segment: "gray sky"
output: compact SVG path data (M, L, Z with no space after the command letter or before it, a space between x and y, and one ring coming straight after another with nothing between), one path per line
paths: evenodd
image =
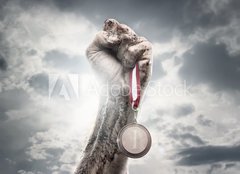
M101 29L103 21L108 18L114 18L132 27L139 35L143 35L152 42L154 59L153 75L145 96L139 122L150 129L153 139L153 145L149 153L143 158L129 161L130 174L237 174L240 169L240 129L239 125L240 101L240 1L234 0L168 0L150 1L124 0L115 2L110 0L94 1L45 0L40 2L36 0L13 0L11 1L0 1L0 129L0 171L4 174L71 174L78 162L97 113L98 97L94 87L95 78L85 57L85 50L97 31Z

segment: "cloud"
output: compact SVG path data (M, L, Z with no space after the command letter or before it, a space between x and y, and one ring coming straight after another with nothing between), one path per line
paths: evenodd
M173 138L174 140L178 141L185 146L201 145L204 145L205 143L199 136L191 134L192 133L186 133L180 134L172 132L173 133L169 134L169 137Z
M237 165L234 163L229 163L225 165L225 170L233 167Z
M224 44L217 44L210 42L208 43L200 43L194 46L190 51L186 52L183 56L183 65L179 72L181 78L188 81L190 83L195 85L202 84L207 84L214 88L215 91L224 90L239 90L240 84L240 70L239 72L240 65L240 61L237 56L230 56Z
M0 168L2 173L17 173L17 170L23 169L27 169L26 170L30 168L30 163L26 160L28 159L25 153L26 147L27 147L31 144L28 141L28 137L32 135L33 130L36 129L33 125L29 127L29 122L33 121L29 119L20 119L22 120L18 120L4 121L6 122L0 124L0 129L1 133L0 140L1 141L0 150L1 157L0 159L1 163L1 167ZM36 168L36 164L35 162L35 166Z
M161 121L161 120L163 116L173 116L171 117L179 118L187 116L193 113L194 113L195 109L194 105L190 103L183 103L177 104L173 103L172 105L167 107L161 108L159 107L156 111L158 116L162 116L161 117L153 118L154 122L158 119Z
M207 174L211 174L215 171L222 168L222 165L220 164L212 164L211 167L207 172Z
M8 70L7 69L7 63L5 59L0 55L0 69L4 71Z
M179 155L181 159L178 161L178 165L183 165L190 166L201 165L212 164L218 162L236 162L240 161L240 146L203 146L201 147L195 147L186 149L179 152L178 155Z
M9 90L1 92L0 95L0 111L4 111L13 110L19 109L25 107L30 101L30 97L28 93L22 89L12 89L14 90Z
M175 114L177 117L186 116L194 112L195 110L195 108L193 104L184 104L180 106L178 106L173 110L175 110Z
M207 142L200 136L198 131L196 130L194 126L187 125L179 123L177 124L175 124L170 127L163 128L165 129L164 134L169 139L170 139L171 144L173 144L177 149L180 148L180 149L183 148L199 146L205 145Z
M0 111L0 121L4 121L8 119L8 115L3 111Z
M90 72L90 66L86 58L82 56L74 56L68 55L57 50L53 50L48 52L47 52L44 58L44 62L45 60L47 64L53 66L51 67L62 69L69 72L70 73L86 73Z
M205 118L203 115L199 115L197 118L197 121L200 125L210 127L213 125L213 121Z
M38 73L40 74L36 74L29 78L31 79L28 80L30 87L33 87L39 94L48 95L48 89L49 85L48 83L49 77L48 79L48 74L44 73Z
M166 76L166 73L163 68L161 63L161 59L159 58L155 58L153 64L152 75L151 80L153 80L153 81L158 79L164 76L165 74Z

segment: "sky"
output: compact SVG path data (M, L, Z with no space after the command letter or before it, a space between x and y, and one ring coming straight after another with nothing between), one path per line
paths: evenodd
M138 35L146 37L153 44L153 73L144 97L138 121L147 127L151 133L153 141L151 151L141 159L129 159L129 170L131 174L237 174L240 169L240 115L240 1L236 0L161 0L155 1L129 0L113 1L107 0L99 1L45 0L41 1L33 0L0 0L0 168L1 174L69 174L73 172L80 159L83 150L94 123L98 108L100 88L85 55L85 51L97 32L102 29L103 22L109 18L114 18L134 29Z

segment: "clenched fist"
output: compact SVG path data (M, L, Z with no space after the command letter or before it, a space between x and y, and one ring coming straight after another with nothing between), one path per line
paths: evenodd
M109 19L104 22L103 30L97 33L93 41L88 48L86 53L87 57L97 74L105 81L111 84L119 84L124 85L128 84L128 78L130 70L134 67L137 62L139 63L141 86L144 88L150 76L151 72L152 48L151 43L144 38L137 35L131 28L124 24L122 24L117 21L113 19Z

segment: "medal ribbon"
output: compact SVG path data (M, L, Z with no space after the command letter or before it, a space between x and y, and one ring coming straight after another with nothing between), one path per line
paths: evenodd
M132 70L130 74L130 101L132 105L132 108L135 110L137 110L139 106L140 100L140 94L141 90L140 81L139 64L137 62L135 66Z

